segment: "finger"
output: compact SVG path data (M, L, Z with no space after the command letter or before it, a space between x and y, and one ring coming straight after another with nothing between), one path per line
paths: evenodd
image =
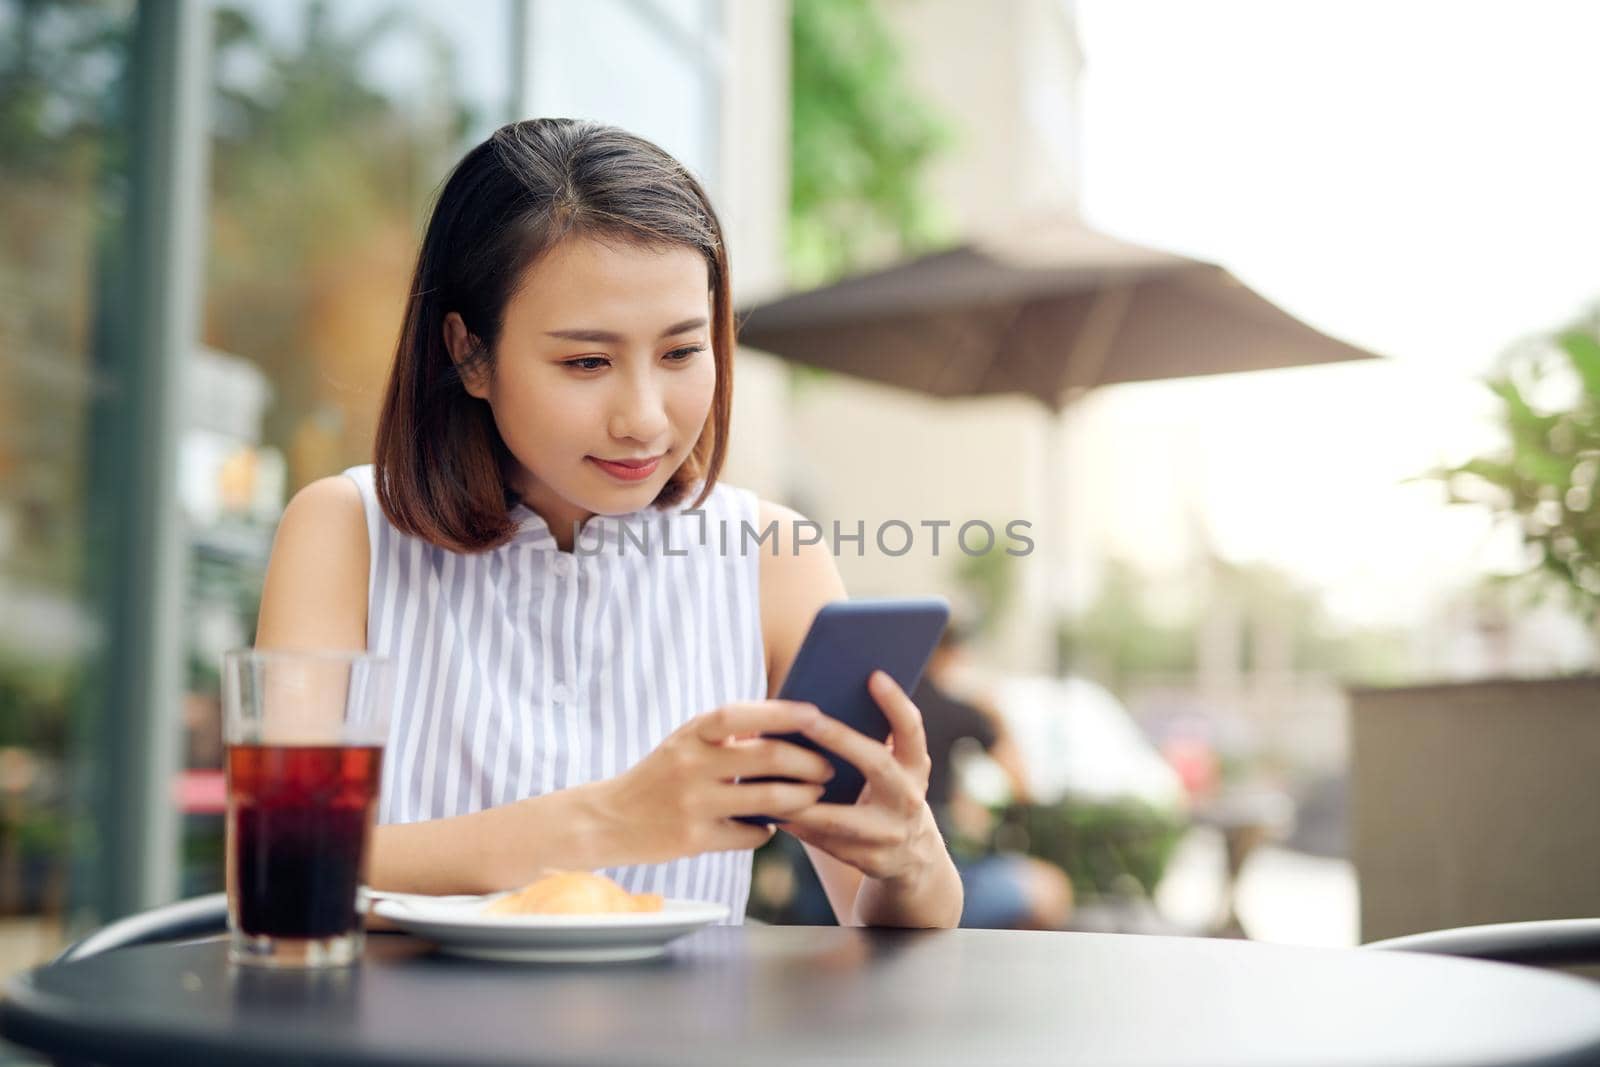
M804 702L769 700L725 705L696 717L689 723L697 737L710 743L719 744L731 737L799 731L821 713L815 705Z
M868 686L871 694L891 725L893 756L901 765L923 773L923 764L928 758L927 742L922 714L911 699L887 672L878 669L870 676Z
M912 799L915 791L910 775L899 765L887 746L828 716L820 716L802 731L810 739L857 768L872 787L876 798Z
M711 844L704 851L753 850L762 846L774 836L777 828L772 824L756 826L727 820L713 833Z
M859 871L867 878L881 878L891 876L898 867L894 859L894 845L847 838L839 834L828 834L795 827L787 821L781 828L809 847L825 853Z
M896 823L880 810L869 806L826 804L819 803L794 813L787 818L783 828L798 838L809 843L839 846L847 844L870 847L892 844L899 839Z
M765 777L784 777L806 782L823 783L831 779L835 772L828 760L820 754L788 741L774 739L735 740L720 747L714 759L714 765L722 779Z
M807 783L788 783L769 782L721 785L715 794L717 810L727 817L751 815L781 816L786 817L815 805L824 790L821 786Z

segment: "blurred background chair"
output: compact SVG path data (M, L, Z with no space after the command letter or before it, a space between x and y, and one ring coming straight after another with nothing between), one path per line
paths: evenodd
M1379 950L1423 952L1565 970L1600 981L1600 918L1577 918L1491 924L1436 930L1372 942L1362 947Z
M135 914L113 922L71 945L61 952L51 963L75 962L118 949L164 941L203 937L225 932L227 919L226 894L219 892L189 899Z

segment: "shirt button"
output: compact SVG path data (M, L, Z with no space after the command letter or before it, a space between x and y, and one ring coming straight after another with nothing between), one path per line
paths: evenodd
M555 703L564 703L570 698L570 689L564 684L558 683L553 686L551 693L551 697Z
M571 558L565 555L556 555L553 565L554 572L559 576L566 577L571 573L573 562Z

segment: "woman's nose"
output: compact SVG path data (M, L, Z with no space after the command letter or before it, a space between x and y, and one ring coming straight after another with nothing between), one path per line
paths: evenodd
M658 384L647 377L631 379L617 398L610 420L609 431L613 437L628 438L652 445L661 441L669 426L663 395Z

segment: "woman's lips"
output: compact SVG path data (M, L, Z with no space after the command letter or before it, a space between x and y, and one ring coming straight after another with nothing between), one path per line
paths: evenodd
M654 473L663 457L659 456L647 460L619 462L605 460L589 455L588 460L593 462L601 471L619 480L627 482L637 482L647 478Z

